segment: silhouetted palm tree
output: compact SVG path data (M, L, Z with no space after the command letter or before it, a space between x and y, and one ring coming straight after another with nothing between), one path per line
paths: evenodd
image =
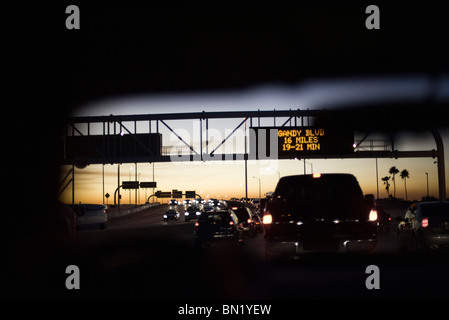
M400 172L398 168L394 166L390 168L389 173L392 174L392 179L394 186L394 199L396 196L396 190L395 179L395 175L399 173Z
M410 177L409 174L409 173L407 169L405 169L401 171L400 176L404 181L405 191L406 200L408 200L407 194L406 179Z
M391 176L386 176L384 177L380 180L384 181L385 188L387 192L387 196L390 197L389 191L390 185L389 181L390 177Z

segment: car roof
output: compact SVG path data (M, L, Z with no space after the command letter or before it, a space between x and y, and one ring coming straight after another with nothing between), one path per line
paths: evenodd
M329 179L356 179L354 175L353 174L343 173L325 173L323 174L319 174L319 177L316 179L324 179L322 178ZM291 180L308 180L312 178L316 178L316 174L308 174L304 175L295 175L285 176L280 178L280 181Z
M207 214L223 213L229 213L228 210L223 209L219 209L215 211L202 211Z
M434 206L445 205L443 206L449 205L449 201L429 201L425 202L420 202L415 204L422 207L427 207Z

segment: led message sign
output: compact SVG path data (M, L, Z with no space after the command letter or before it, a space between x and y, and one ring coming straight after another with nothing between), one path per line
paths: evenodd
M325 128L321 127L253 127L254 132L250 136L250 145L253 144L252 151L255 151L257 159L267 158L290 159L318 155L323 157L348 154L353 152L354 134L352 130L336 127L329 127Z

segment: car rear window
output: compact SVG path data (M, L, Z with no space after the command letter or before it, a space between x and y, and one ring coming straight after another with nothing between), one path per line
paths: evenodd
M421 205L422 215L424 217L449 217L449 202L447 203L436 203Z
M318 178L314 178L313 176L297 176L287 177L280 181L275 191L276 197L284 199L289 202L317 203L337 201L356 199L360 199L363 198L363 194L357 181L352 175L338 175L323 175Z
M229 214L227 213L207 212L206 212L202 214L198 220L200 222L208 222L210 223L215 222L227 222L231 221L231 218Z
M247 218L251 218L251 217L249 213L245 207L240 207L235 210L233 210L237 217L238 217L239 221L245 221L249 219Z

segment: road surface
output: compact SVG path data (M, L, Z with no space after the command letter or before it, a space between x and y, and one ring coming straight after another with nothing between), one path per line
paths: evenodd
M74 242L68 247L54 249L45 255L28 255L11 275L20 277L11 280L14 288L12 295L19 297L64 298L135 298L171 300L220 299L376 299L440 299L449 297L449 260L446 254L415 255L399 253L395 232L396 225L393 220L390 232L379 234L376 254L354 256L331 254L311 254L294 261L267 262L265 258L263 234L259 234L256 238L246 238L244 246L233 248L222 246L212 246L198 250L193 243L194 221L184 222L184 206L178 206L181 216L179 221L162 222L162 215L168 209L168 205L161 205L136 213L110 220L106 230L78 231ZM80 290L67 290L65 283L68 276L64 268L69 265L77 265L80 271ZM367 289L365 282L370 275L365 269L372 264L379 268L379 289Z

